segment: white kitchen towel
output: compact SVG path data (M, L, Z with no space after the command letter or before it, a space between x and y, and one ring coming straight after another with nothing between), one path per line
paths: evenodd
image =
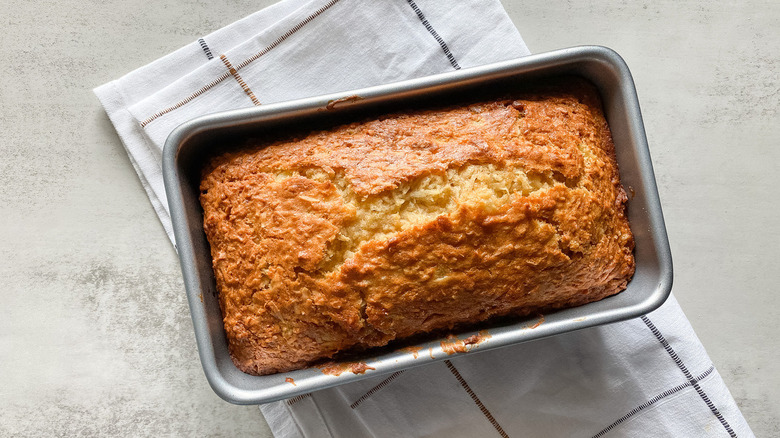
M446 437L519 436L753 436L745 421L673 297L662 308L647 317L478 354L474 354L260 406L275 435L282 437L442 436ZM95 90L116 129L169 236L173 241L161 173L161 151L166 137L178 124L203 114L396 81L528 55L525 44L497 0L388 0L367 2L360 0L285 0L202 38L175 52Z

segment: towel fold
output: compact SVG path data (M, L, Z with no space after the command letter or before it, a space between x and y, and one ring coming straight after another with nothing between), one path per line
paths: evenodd
M161 152L168 134L181 123L203 114L342 91L413 78L524 56L531 53L497 1L472 0L453 2L429 0L394 0L368 3L360 0L285 0L193 42L177 51L94 90L118 133L169 238L174 241L161 171Z

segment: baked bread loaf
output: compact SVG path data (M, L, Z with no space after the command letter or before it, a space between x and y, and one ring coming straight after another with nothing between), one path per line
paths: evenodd
M611 136L596 92L589 83L576 81L535 94L436 110L402 113L313 133L298 140L280 141L217 157L205 168L201 186L201 201L230 352L238 369L255 376L298 369L343 351L384 345L391 341L422 333L472 324L497 316L533 314L598 300L623 290L634 272L633 239L625 214L626 194L621 186Z

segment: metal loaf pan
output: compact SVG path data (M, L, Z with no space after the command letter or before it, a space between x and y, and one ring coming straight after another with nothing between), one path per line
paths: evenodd
M209 115L182 124L167 139L163 156L163 171L177 245L200 357L207 378L215 392L227 401L238 404L260 404L429 363L456 355L469 354L640 316L660 306L669 295L672 283L672 264L670 251L636 92L628 67L617 53L605 47L583 46L554 51L469 69L375 87ZM208 243L202 228L203 219L199 199L199 181L203 164L224 146L264 132L294 130L298 132L364 118L368 114L430 106L452 98L559 75L573 75L586 78L598 87L614 140L622 182L630 197L628 212L636 243L636 273L624 292L601 301L544 315L544 322L536 325L537 318L491 324L478 328L489 332L490 337L464 353L452 353L443 338L422 340L412 348L371 350L356 359L373 368L361 375L348 371L336 376L326 374L316 367L268 376L251 376L239 371L230 360L214 279ZM461 340L479 332L468 331L456 334ZM294 379L295 385L285 382L286 377Z

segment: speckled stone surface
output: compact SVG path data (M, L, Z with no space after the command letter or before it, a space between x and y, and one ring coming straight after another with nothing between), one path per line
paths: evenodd
M269 1L63 1L57 2L17 2L0 16L4 60L0 65L0 213L0 277L3 281L0 310L0 436L267 436L271 435L256 407L234 406L220 400L209 388L199 364L176 256L140 185L119 140L91 89L273 2ZM715 2L503 1L532 52L582 44L602 44L617 50L631 66L639 93L675 261L675 293L757 436L780 436L780 363L777 351L780 314L775 298L780 278L775 250L780 244L780 203L774 189L780 185L780 130L780 3L769 1Z

